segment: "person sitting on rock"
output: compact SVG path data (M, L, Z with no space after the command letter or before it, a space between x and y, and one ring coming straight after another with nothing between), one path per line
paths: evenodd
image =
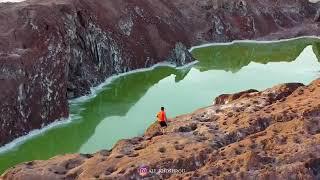
M167 119L166 114L164 107L161 107L161 111L159 113L158 111L157 118L159 123L161 127L167 127L167 122L166 124Z

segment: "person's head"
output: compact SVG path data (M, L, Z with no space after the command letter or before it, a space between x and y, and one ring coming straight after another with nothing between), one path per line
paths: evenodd
M166 109L163 107L161 107L161 111L164 111Z

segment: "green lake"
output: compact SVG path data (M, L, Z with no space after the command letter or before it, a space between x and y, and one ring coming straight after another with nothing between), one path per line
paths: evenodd
M183 68L176 69L172 67L158 66L151 70L132 73L116 78L102 88L92 97L70 101L71 122L48 130L10 148L2 149L0 156L0 173L18 163L33 160L47 159L59 154L74 153L92 153L104 149L110 149L120 139L142 135L147 127L155 121L155 116L161 106L165 106L169 117L191 112L199 108L211 105L215 97L223 93L232 93L248 89L262 90L280 83L293 82L301 82L307 84L320 76L320 65L319 60L320 40L309 38L302 38L288 41L259 43L251 42L240 42L229 44L216 45L195 49L191 52L199 63Z

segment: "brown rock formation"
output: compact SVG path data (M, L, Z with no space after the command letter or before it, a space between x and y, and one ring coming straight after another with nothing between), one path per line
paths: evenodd
M168 128L162 133L157 124L153 124L146 132L144 136L119 141L111 151L104 150L92 155L70 155L58 156L46 161L34 161L21 164L9 170L1 177L5 180L10 179L87 179L93 178L104 179L143 179L138 173L139 167L145 165L152 169L181 169L180 173L151 173L146 176L152 179L189 179L193 178L197 179L320 179L320 105L318 100L320 96L320 78L307 86L295 83L279 85L261 92L253 91L232 95L230 97L239 97L230 99L226 102L201 109L192 113L170 119Z
M274 39L306 35L319 35L318 27L314 20L317 16L317 8L306 0L288 1L243 0L235 1L223 0L219 1L203 0L198 1L188 0L143 0L60 0L56 1L48 0L30 0L19 3L0 3L0 10L0 146L36 128L40 128L57 119L68 116L68 108L67 99L76 97L89 93L91 87L100 83L109 76L139 68L148 67L158 62L166 60L178 65L184 64L193 60L185 48L199 43L211 41L230 41L236 39Z

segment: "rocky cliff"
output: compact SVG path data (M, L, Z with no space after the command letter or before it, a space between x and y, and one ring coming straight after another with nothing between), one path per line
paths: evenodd
M212 106L200 109L192 113L169 119L167 128L162 131L157 123L150 126L143 136L119 141L112 150L103 150L94 154L77 154L58 156L46 161L33 161L18 165L8 171L1 177L5 180L11 179L143 179L138 168L145 167L151 171L145 174L144 178L155 179L260 179L320 179L320 125L319 121L320 109L318 100L320 96L320 78L307 86L296 83L284 84L259 92L255 90L250 90L230 95L226 94L218 97Z
M221 1L205 0L196 1L190 0L177 0L173 1L165 0L86 0L30 0L18 3L0 3L0 115L0 146L36 128L40 128L55 120L68 116L68 98L78 97L90 93L90 87L97 85L112 75L125 72L139 68L148 67L165 60L177 65L181 65L194 60L186 49L192 45L208 42L229 41L236 39L274 39L292 37L302 35L318 35L317 22L320 14L315 5L310 3L306 0L287 1L283 0L276 1L254 0Z

